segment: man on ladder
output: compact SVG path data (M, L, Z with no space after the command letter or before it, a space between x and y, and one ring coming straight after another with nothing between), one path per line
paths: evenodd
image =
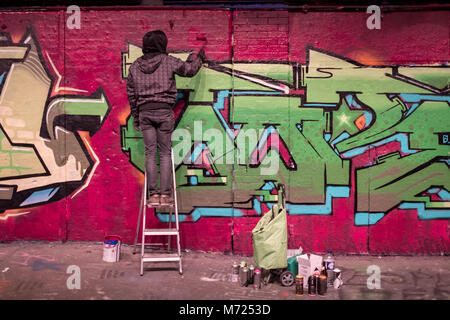
M178 224L178 213L176 199L176 185L174 169L171 138L175 123L174 114L172 108L176 101L178 92L176 87L175 76L192 77L198 73L205 59L203 46L196 55L191 54L186 62L168 55L166 51L168 40L163 31L155 30L145 34L142 47L143 55L130 66L127 83L127 94L135 129L142 132L145 148L145 179L142 205L138 222L138 227L143 212L141 264L141 276L143 272L143 262L174 261L180 261L180 273L182 273L181 264ZM144 253L145 236L153 235L169 235L168 245L170 251L170 236L175 234L178 238L178 257L167 256L155 258ZM145 229L145 209L147 205L151 207L167 206L171 208L171 212L169 220L169 229ZM175 207L176 230L170 229L173 207ZM160 153L160 189L158 185L157 147ZM145 201L148 192L149 200Z
M148 180L149 205L170 204L174 201L171 195L171 138L175 122L172 107L175 103L177 98L177 91L175 79L175 75L186 77L193 77L200 69L206 57L202 46L195 58L193 54L188 58L186 62L168 55L166 51L168 41L164 32L158 30L148 32L143 38L143 55L130 66L127 84L127 93L135 129L142 132L145 148L145 168ZM160 189L158 189L157 146L160 152Z

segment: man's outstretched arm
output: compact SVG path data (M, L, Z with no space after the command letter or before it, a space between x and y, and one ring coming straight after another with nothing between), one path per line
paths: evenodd
M192 77L196 75L200 69L202 65L202 64L205 60L205 53L203 48L201 48L194 59L192 61L192 55L188 58L186 62L185 62L181 60L177 59L177 63L175 69L175 73L180 76L187 77Z

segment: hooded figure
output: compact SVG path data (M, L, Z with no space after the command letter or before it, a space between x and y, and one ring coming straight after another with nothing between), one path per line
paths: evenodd
M164 32L160 30L155 30L157 31L151 31L145 34L143 38L143 44L142 51L144 55L150 53L166 53L167 44L168 42L167 37Z
M130 67L127 82L127 93L135 130L141 130L144 141L146 159L145 163L150 197L148 204L155 206L174 203L171 194L171 135L173 131L175 122L172 108L177 98L175 75L186 77L193 77L200 69L205 57L203 47L194 58L190 57L186 62L167 54L166 50L168 41L164 32L157 30L146 33L143 39L142 51L144 55L137 59ZM156 157L158 146L160 153L160 171L161 175L160 188L158 188L158 174Z
M198 72L204 59L204 51L202 48L195 58L190 57L186 62L167 54L166 50L167 46L167 37L163 31L158 30L147 32L143 38L143 45L142 50L144 55L139 58L130 66L127 84L127 93L133 118L137 121L139 110L146 109L156 109L160 107L152 106L141 107L150 103L163 103L168 104L170 108L176 102L177 93L175 75L186 77L192 77Z

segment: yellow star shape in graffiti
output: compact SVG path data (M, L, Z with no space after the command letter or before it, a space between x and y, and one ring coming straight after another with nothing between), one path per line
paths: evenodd
M347 103L344 98L338 110L333 112L333 133L330 141L332 141L340 135L341 133L346 132L350 135L353 135L359 132L359 128L355 125L354 121L363 114L364 110L354 110L350 109Z
M339 125L345 124L348 125L348 120L351 118L349 117L345 114L341 114L338 118L340 120L340 124Z

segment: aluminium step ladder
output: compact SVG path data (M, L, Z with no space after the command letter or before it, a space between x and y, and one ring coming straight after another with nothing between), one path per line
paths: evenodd
M148 192L147 187L147 173L145 173L145 178L142 196L142 200L140 208L135 238L133 255L136 251L139 229L141 229L142 235L142 239L140 244L141 248L140 267L140 274L142 277L144 270L144 263L149 262L179 262L179 273L182 274L182 264L180 242L180 237L178 211L175 171L173 149L171 149L172 173L172 191L174 202L170 205L160 205L154 206L147 204L147 196ZM146 220L147 208L154 208L156 214L156 209L166 208L170 209L169 213L168 228L160 228L158 229L146 227ZM167 245L167 253L145 253L145 245ZM162 243L146 242L146 237L152 237L154 236L167 236L168 238L167 243ZM171 253L171 237L176 235L177 245L177 253ZM175 228L172 228L172 218L173 212L175 217ZM142 218L142 226L141 223L141 216Z

